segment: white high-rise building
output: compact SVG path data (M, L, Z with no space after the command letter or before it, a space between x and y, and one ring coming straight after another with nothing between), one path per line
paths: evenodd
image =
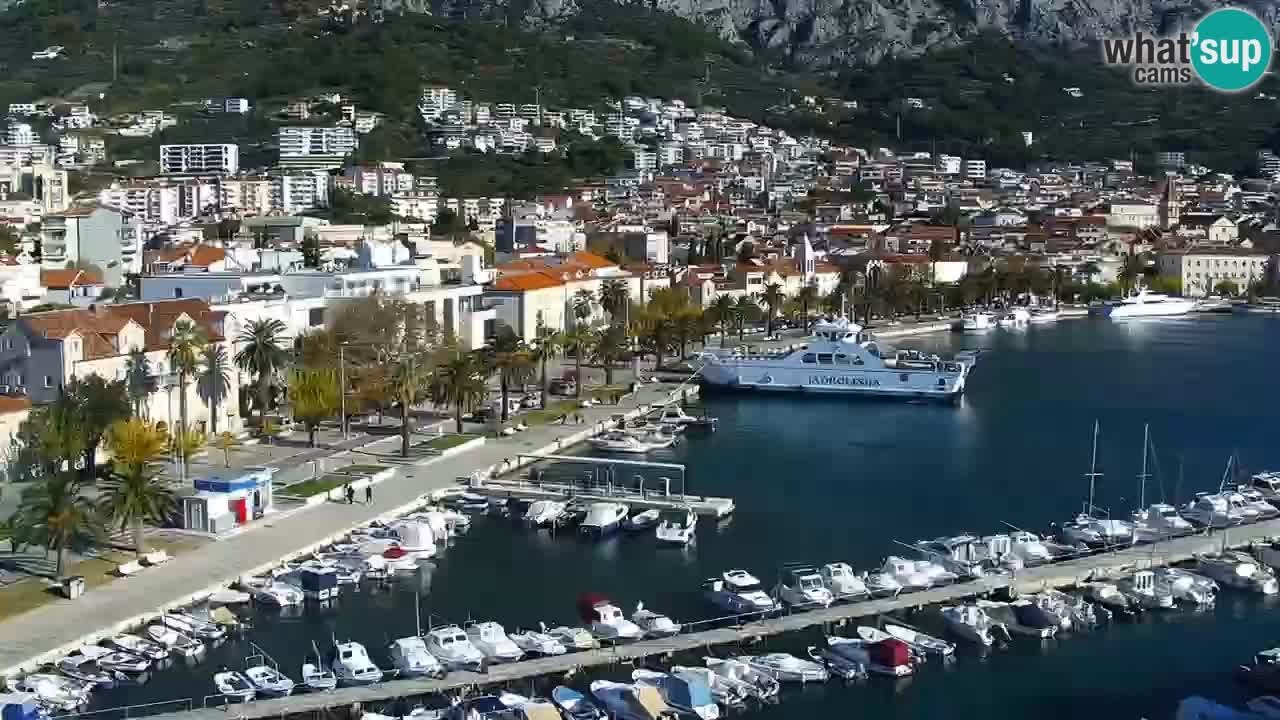
M329 190L330 178L327 172L319 170L281 174L272 178L272 203L273 207L287 214L294 214L320 207L326 207L329 203Z
M160 165L162 173L215 173L232 175L239 171L238 156L238 146L234 144L188 144L186 145L161 145L160 150Z
M339 127L283 126L278 129L278 141L281 165L286 166L313 169L341 167L346 156L355 151L358 143L355 131L348 127Z

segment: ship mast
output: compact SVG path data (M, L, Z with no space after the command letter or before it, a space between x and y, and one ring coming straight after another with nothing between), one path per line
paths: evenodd
M1085 475L1089 478L1089 489L1088 502L1086 510L1086 515L1092 517L1094 512L1094 503L1096 479L1102 475L1096 471L1097 449L1097 444L1099 432L1099 423L1096 419L1093 434L1090 472Z

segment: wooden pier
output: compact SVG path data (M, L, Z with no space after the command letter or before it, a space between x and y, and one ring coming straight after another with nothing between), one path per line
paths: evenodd
M961 602L969 598L1008 589L1023 593L1070 586L1128 571L1187 561L1196 555L1243 547L1280 534L1280 519L1232 529L1178 538L1151 545L1139 545L1026 569L1013 574L1002 574L893 597L843 604L744 623L739 626L718 628L555 657L541 658L490 667L486 673L456 671L441 679L417 679L395 680L369 686L344 688L328 693L303 694L283 698L150 716L167 720L221 720L230 716L247 720L280 717L348 708L357 703L377 703L489 685L502 685L537 677L573 672L586 667L609 665L716 646L754 642L762 638L819 626L838 627L852 621L930 605Z

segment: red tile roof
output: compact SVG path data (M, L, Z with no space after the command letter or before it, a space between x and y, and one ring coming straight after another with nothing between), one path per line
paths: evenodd
M100 285L104 284L101 276L96 273L79 269L72 268L59 270L42 270L40 274L41 284L47 288L60 290L89 285Z
M549 271L542 272L530 272L506 275L498 279L493 286L493 290L522 292L557 287L564 284L557 274Z

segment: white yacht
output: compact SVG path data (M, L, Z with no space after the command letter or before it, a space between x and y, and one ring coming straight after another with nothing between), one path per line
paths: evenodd
M1007 329L1015 329L1027 327L1031 322L1031 313L1024 308L1014 308L999 318L998 323L999 327Z
M869 597L870 593L863 578L855 574L849 565L841 562L824 564L819 571L824 585L836 600Z
M914 561L895 556L889 556L883 565L881 571L895 580L899 585L902 592L908 592L926 589L934 584L932 577L928 574L920 571Z
M107 642L112 646L121 650L155 662L167 658L170 654L168 648L156 642L128 633L114 636Z
M682 628L681 624L674 622L670 617L645 608L643 603L637 603L636 610L631 619L642 631L645 637L667 637L678 634Z
M1267 471L1255 474L1249 479L1249 486L1260 493L1263 498L1274 505L1280 506L1280 472Z
M864 582L871 597L884 597L888 596L895 597L906 589L891 571L882 570L874 572L864 573L863 578ZM911 570L914 574L914 565Z
M427 649L426 644L423 638L415 635L394 640L389 645L387 651L394 667L398 672L398 676L403 678L412 677L443 675L446 670L442 663L433 656Z
M727 681L745 696L758 701L771 699L777 696L780 689L778 681L772 675L760 672L739 659L704 657L704 662L708 670Z
M499 623L490 621L472 624L467 629L467 635L472 645L482 653L489 662L512 662L517 661L523 656L523 652L507 635L504 628Z
M333 649L330 660L330 666L340 685L364 685L380 682L383 677L383 671L372 662L364 646L356 642L339 643Z
M646 439L642 439L633 434L622 431L609 431L588 440L589 444L594 448L603 452L625 454L643 454L659 448L669 446L670 442L663 444Z
M163 613L160 619L163 624L191 637L206 641L217 641L226 636L226 628L181 612Z
M269 697L285 697L291 694L295 688L295 682L272 667L265 665L257 665L246 669L244 675L253 686L258 695Z
M449 669L470 669L482 667L486 656L473 645L468 636L456 624L433 629L428 632L425 639L427 650Z
M697 515L691 507L680 509L663 511L660 521L655 530L655 536L658 542L671 545L685 546L695 541L696 533Z
M555 525L564 513L567 504L561 501L553 500L540 500L532 502L524 515L524 521L532 527L545 527Z
M1019 559L1026 566L1052 561L1053 554L1042 538L1035 534L1025 531L1015 531L1009 535L1011 543L1010 548L1010 554Z
M1197 493L1194 499L1183 509L1182 514L1186 519L1202 527L1223 528L1241 524L1245 521L1245 517L1238 509L1234 508L1223 494Z
M143 673L151 667L152 660L146 657L128 652L95 645L84 645L73 652L68 658L77 655L97 664L100 668L108 672L117 672L133 674Z
M901 366L896 359L883 359L875 342L859 342L860 327L843 321L818 323L808 344L781 356L735 353L726 356L704 351L705 362L701 375L706 384L748 390L844 394L886 397L953 399L963 393L968 375L974 361L973 354L958 355L953 361L913 361Z
M1132 544L1134 540L1133 524L1125 521L1094 517L1082 512L1072 520L1062 526L1062 537L1064 541L1074 544L1082 544L1091 548Z
M584 536L599 539L607 537L619 531L629 512L629 507L623 503L603 502L594 502L588 508L587 513L579 527L579 533Z
M1206 606L1215 604L1218 585L1215 581L1200 575L1180 568L1163 567L1154 569L1157 584L1162 585L1176 600L1188 602L1200 606Z
M955 645L944 640L901 625L888 623L883 627L886 634L907 644L913 651L925 656L932 656L944 658L953 656L955 652Z
M786 653L770 653L756 656L743 656L736 658L757 671L771 676L780 682L806 683L811 682L825 682L830 675L824 666L810 660L805 660Z
M553 628L542 630L549 636L560 643L569 651L581 651L594 649L600 645L588 629L580 627L558 626Z
M952 326L953 330L965 332L979 332L989 330L997 326L996 318L990 313L979 311L968 313L964 313Z
M834 600L833 593L825 585L821 576L810 567L788 569L778 588L778 596L787 605L797 608L825 608L830 606Z
M915 548L927 557L927 561L916 561L917 569L932 578L935 584L962 579L975 579L985 576L987 570L995 565L996 559L991 545L1005 540L1004 536L994 536L986 544L978 537L966 534L952 537L943 537L931 540L917 542Z
M1194 526L1179 514L1176 508L1170 505L1162 503L1157 503L1134 513L1134 535L1136 541L1154 541L1188 534L1194 531Z
M178 657L194 657L202 653L206 646L200 641L189 637L169 627L155 624L148 626L146 633L149 639L169 649L172 654Z
M1280 516L1280 509L1268 502L1260 492L1246 486L1240 486L1236 491L1228 495L1228 500L1233 507L1242 506L1251 510L1255 513L1258 520L1269 520Z
M983 609L972 605L950 606L942 608L941 615L948 629L958 637L988 647L994 644L997 639L1009 640L1009 631L1004 624L992 620Z
M914 665L910 649L904 642L872 628L860 627L859 631L860 639L827 636L828 649L832 652L848 660L863 665L871 674L894 677L904 677L914 673Z
M608 641L633 640L641 638L644 633L636 624L626 619L621 610L616 606L606 601L593 604L591 608L591 621L590 630L597 637Z
M509 635L513 643L526 654L545 656L553 656L567 654L568 648L560 641L544 629L540 631L528 630L518 630Z
M777 609L777 603L765 590L757 578L744 570L731 570L724 573L718 578L712 578L703 583L704 595L709 602L722 610L735 615L750 613L766 613Z
M1116 302L1092 306L1089 312L1093 315L1108 317L1114 320L1177 316L1185 315L1193 311L1196 305L1194 300L1169 296L1164 294L1152 293L1143 288L1136 294Z
M992 621L1001 624L1012 633L1041 638L1051 638L1060 630L1060 623L1057 617L1049 617L1029 601L1020 601L1012 603L978 600L975 605L985 612Z
M1131 614L1145 609L1135 599L1120 591L1118 587L1112 583L1094 582L1082 586L1088 599L1113 613Z
M1223 553L1197 556L1197 571L1207 577L1227 587L1255 592L1267 595L1275 595L1280 588L1273 572L1268 568L1260 566L1257 561L1243 553L1231 551Z

